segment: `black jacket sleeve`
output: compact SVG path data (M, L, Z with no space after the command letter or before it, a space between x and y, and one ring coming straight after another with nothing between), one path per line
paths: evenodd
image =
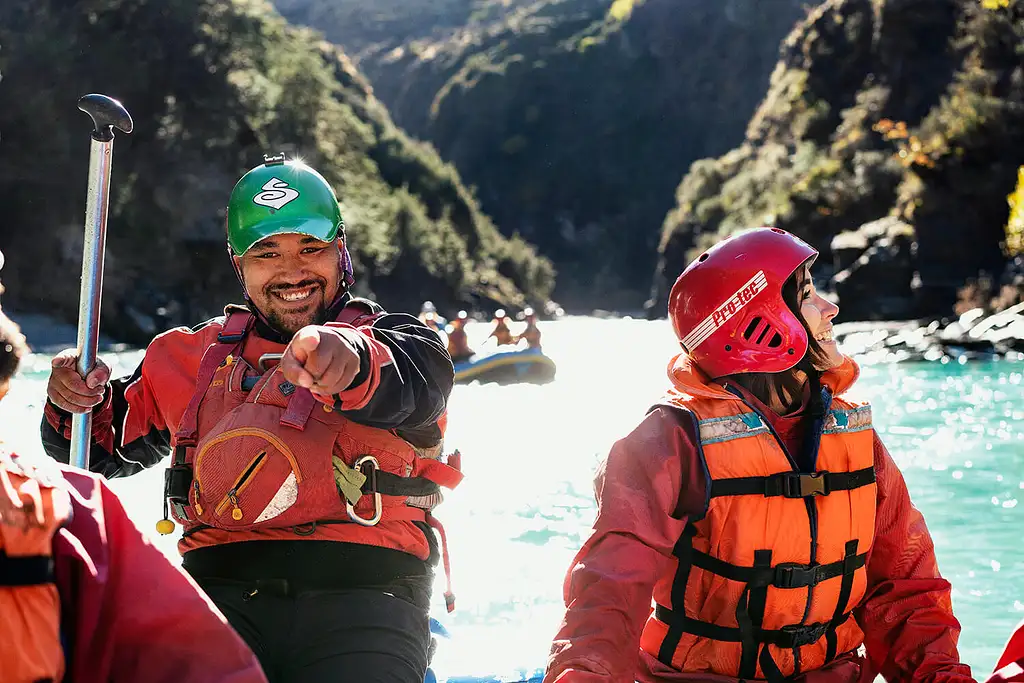
M350 420L369 426L398 431L403 438L418 446L429 446L439 441L440 431L436 423L445 412L454 381L454 368L449 353L438 335L414 316L400 313L385 313L375 318L369 329L374 339L388 348L394 361L381 367L379 383L366 405L354 410L345 410L340 395L335 395L335 404ZM361 370L353 382L354 387L366 381L370 374L370 354L364 346L361 353Z

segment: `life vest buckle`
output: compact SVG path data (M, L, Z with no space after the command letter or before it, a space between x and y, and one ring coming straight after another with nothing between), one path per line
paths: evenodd
M222 332L218 333L217 342L223 344L235 344L244 340L247 334L247 328L238 333L228 333Z
M783 496L789 498L803 498L821 495L826 495L830 493L826 477L827 472L801 473L792 472L787 473L783 481Z
M785 563L774 566L775 575L772 583L774 587L786 589L800 588L818 585L818 569L820 565L805 565L797 563Z
M788 648L794 648L813 644L819 640L826 634L829 624L826 622L822 623L805 625L795 625L785 626L779 629L781 637L774 644L779 647Z
M381 468L375 456L365 455L357 459L353 467L368 477L369 485L368 493L372 493L374 502L374 515L370 518L362 518L356 513L353 505L346 501L346 510L351 520L363 526L373 527L380 522L382 515L382 498L377 486L377 471ZM369 466L369 473L364 465Z

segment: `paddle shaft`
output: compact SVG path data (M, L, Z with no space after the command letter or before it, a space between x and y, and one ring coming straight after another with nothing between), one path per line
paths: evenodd
M81 283L79 305L77 340L78 356L78 371L84 378L95 365L97 355L109 192L113 139L102 141L93 137L91 141ZM73 415L71 435L71 465L87 470L89 466L89 447L91 439L92 413Z
M129 134L134 127L130 115L120 102L102 94L88 94L79 99L78 108L91 117L93 124L90 153L77 336L77 370L84 379L96 364L102 292L102 286L114 128ZM92 413L73 414L70 449L70 464L79 468L88 470L92 427Z

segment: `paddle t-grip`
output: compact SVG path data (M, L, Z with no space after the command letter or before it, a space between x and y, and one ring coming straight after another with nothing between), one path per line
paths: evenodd
M89 116L92 120L94 127L92 134L93 139L102 142L108 142L114 138L113 127L127 134L133 131L133 121L128 111L119 101L105 95L92 93L82 96L78 102L78 108Z

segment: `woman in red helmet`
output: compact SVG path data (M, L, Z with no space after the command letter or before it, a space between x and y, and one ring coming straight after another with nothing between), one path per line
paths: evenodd
M960 627L951 610L949 583L938 573L933 545L921 515L912 505L901 474L872 428L870 406L843 397L860 372L832 339L832 321L839 309L816 292L808 269L818 252L783 230L763 228L738 233L699 256L679 277L670 294L669 316L683 350L669 365L670 389L632 433L614 444L595 481L599 510L593 532L573 562L565 583L566 615L553 645L544 682L790 680L798 677L812 683L871 681L880 673L890 683L970 683L971 669L960 662L956 646Z

